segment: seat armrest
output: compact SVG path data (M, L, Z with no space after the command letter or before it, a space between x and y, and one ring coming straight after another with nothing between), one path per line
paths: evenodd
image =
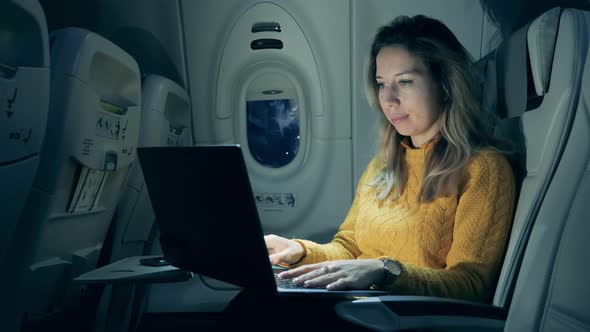
M507 310L495 306L466 301L435 297L411 296L383 296L366 298L347 302L341 302L336 305L336 311L340 317L364 327L380 331L395 331L407 329L432 328L459 330L498 331L503 330L507 315Z

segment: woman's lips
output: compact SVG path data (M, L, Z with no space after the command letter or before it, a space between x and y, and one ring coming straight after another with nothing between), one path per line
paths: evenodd
M400 115L398 116L392 116L390 119L390 121L394 124L398 124L407 119L408 117L408 115Z

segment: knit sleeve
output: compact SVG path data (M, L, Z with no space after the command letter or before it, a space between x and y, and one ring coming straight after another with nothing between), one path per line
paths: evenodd
M487 151L478 154L466 166L466 180L461 190L455 215L452 244L446 259L446 266L443 270L417 266L401 262L402 272L394 284L386 289L399 294L406 294L449 297L482 302L489 301L495 287L497 273L502 260L511 223L515 192L514 178L510 165L504 157L496 152Z
M377 164L376 159L373 159L366 168L361 177L358 183L354 199L351 207L344 221L339 228L338 231L331 242L326 244L320 244L307 240L295 240L303 245L307 255L299 262L291 267L295 267L329 260L353 259L359 256L361 252L357 244L355 234L359 205L362 205L363 196L368 194L367 188L372 182L377 170Z

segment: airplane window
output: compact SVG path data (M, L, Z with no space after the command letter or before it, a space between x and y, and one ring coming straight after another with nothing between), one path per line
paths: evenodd
M277 168L284 166L291 162L297 154L299 148L300 134L300 130L298 105L294 99L274 99L272 100L259 100L247 101L247 133L249 150L253 157L261 164L268 167Z

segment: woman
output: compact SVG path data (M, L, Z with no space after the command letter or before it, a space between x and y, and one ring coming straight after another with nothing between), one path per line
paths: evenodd
M382 121L378 153L365 170L359 182L352 207L330 244L319 244L304 240L290 240L274 235L265 236L271 262L293 268L278 275L308 287L324 287L332 290L378 288L392 293L450 297L476 301L490 301L510 228L514 199L514 177L507 159L493 146L493 141L479 118L481 113L470 56L449 29L440 21L419 15L412 17L400 17L378 31L371 48L367 80L368 98L373 107L381 112Z

